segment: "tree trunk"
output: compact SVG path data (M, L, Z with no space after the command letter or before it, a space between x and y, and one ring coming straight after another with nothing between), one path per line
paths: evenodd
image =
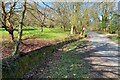
M65 32L65 25L63 27Z
M15 42L14 38L14 34L10 34L12 41L13 42Z
M12 29L8 29L9 35L10 33L11 41L14 42L15 42L14 37L13 31L14 33L13 27L10 28Z
M18 40L16 42L15 50L13 54L12 55L20 54L19 53L19 46L21 42L22 34L23 21L24 19L26 8L26 1L25 1L22 13L20 22L19 27L18 36Z
M74 28L74 26L72 24L70 34L73 34Z
M76 35L78 33L77 30L77 28L75 26L73 29Z
M43 32L43 26L41 26L41 32Z

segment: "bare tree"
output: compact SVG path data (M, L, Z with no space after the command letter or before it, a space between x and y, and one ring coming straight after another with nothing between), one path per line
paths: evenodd
M2 1L2 6L1 4L2 10L2 15L1 19L2 27L3 28L7 31L8 31L11 36L11 37L14 42L14 36L13 31L14 33L14 29L13 25L14 27L12 19L14 15L15 11L16 10L14 10L17 2L11 3L6 3ZM10 5L10 8L11 9L7 10L9 7L8 5L7 7L7 4Z
M21 42L22 38L23 25L24 17L25 17L26 7L26 2L27 4L26 0L25 1L23 7L21 16L20 21L18 34L18 38L16 42L15 51L12 55L20 54L19 53L19 46Z

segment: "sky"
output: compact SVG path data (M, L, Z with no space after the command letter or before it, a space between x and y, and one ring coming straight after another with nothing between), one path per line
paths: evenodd
M65 1L70 2L99 2L103 1L107 2L105 1L110 2L119 2L120 0L44 0L41 1L47 2L67 2ZM27 0L28 1L40 1L42 0ZM12 0L2 0L5 1L14 1ZM25 1L23 0L18 0L21 1Z
M42 5L41 1L46 2L67 2L65 1L70 2L99 2L103 1L112 2L118 2L116 4L116 8L118 11L118 8L120 13L120 0L26 0L32 2L33 2L33 1L41 3L42 6L43 4ZM13 0L2 0L6 2L13 1L15 0ZM19 0L21 2L25 0ZM119 6L118 4L119 1ZM16 1L17 1L18 0L16 0Z
M107 2L105 1L110 2L119 2L120 0L26 0L30 2L36 1L34 2L42 2L40 1L49 2L67 2L65 1L70 2L99 2L103 1ZM14 1L14 0L1 0L7 2ZM25 0L20 0L18 1L23 2ZM15 0L16 1L18 0Z
M117 9L120 10L120 0L117 4Z
M70 2L99 2L104 1L107 2L105 1L110 2L119 2L120 0L42 0L45 2L67 2L65 1ZM38 0L36 1L41 1L39 0Z

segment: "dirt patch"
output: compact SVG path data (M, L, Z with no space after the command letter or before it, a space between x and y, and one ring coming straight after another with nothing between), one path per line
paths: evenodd
M37 49L44 46L52 44L54 41L55 40L42 40L38 38L33 39L35 38L31 39L33 38L25 40L24 40L22 44L21 42L20 49L21 51L25 53L26 53L33 50Z
M20 45L20 51L24 52L25 53L29 52L42 47L45 46L55 43L57 40L43 40L39 38L26 38L28 39L24 39L22 43ZM14 50L14 43L6 42L2 42L2 46L0 46L0 47L2 54L2 58L5 58L11 55Z
M4 58L10 55L12 52L13 47L12 46L6 47L8 46L1 46L0 48L2 55L1 59L2 58Z
M35 37L29 37L24 39L23 39L21 44L20 45L20 51L24 53L27 53L31 51L35 50L44 46L50 45L51 44L55 44L55 43L63 41L72 37L60 38L49 40L42 39ZM2 44L2 46L0 46L1 51L2 55L2 59L7 57L11 55L14 50L14 46L15 44L9 41L2 41L0 44ZM73 38L77 39L79 37L77 36Z

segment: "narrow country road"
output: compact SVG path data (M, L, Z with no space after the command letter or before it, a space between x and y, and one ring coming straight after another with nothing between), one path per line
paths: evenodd
M92 69L90 69L90 72L96 75L101 78L101 77L106 78L116 78L120 77L120 73L118 72L120 67L119 62L120 55L118 54L119 52L118 50L120 49L119 45L112 41L106 36L102 34L99 34L95 32L89 32L88 34L89 38L87 39L90 43L91 45L94 49L94 51L90 53L89 57L86 58L86 60L88 60L92 67Z

